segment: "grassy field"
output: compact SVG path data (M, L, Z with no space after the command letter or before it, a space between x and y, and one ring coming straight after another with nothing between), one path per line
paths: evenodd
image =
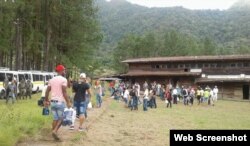
M40 94L36 94L34 95L33 95L31 101L30 99L26 100L19 100L12 104L11 99L7 105L4 100L0 100L0 132L0 145L6 146L10 146L14 145L17 141L26 137L34 134L43 127L46 126L50 126L49 124L51 120L52 119L48 116L42 116L42 108L37 105L37 101L40 97Z
M87 137L84 141L83 145L99 146L97 145L110 146L140 146L144 145L151 146L164 146L169 145L169 130L172 129L250 129L250 102L245 102L223 101L218 101L214 107L206 105L185 106L182 104L174 105L172 109L167 109L164 102L158 101L158 109L150 109L146 112L142 112L142 106L139 107L139 111L131 111L124 107L123 103L112 101L110 106L105 115L100 118L98 123L96 123L88 133Z

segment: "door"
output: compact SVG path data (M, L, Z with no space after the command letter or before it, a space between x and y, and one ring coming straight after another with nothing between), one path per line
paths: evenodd
M249 85L243 85L243 99L247 99L245 100L249 99Z

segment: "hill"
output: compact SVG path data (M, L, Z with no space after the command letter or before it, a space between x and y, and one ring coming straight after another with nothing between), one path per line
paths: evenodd
M243 49L243 50L250 49L250 6L249 0L241 0L234 4L230 9L221 11L222 10L191 10L180 7L154 8L149 8L129 3L125 0L112 0L108 2L104 0L96 0L96 5L100 8L98 13L101 24L104 37L103 43L100 50L107 53L105 56L107 56L108 60L103 59L107 64L112 56L110 56L120 40L128 34L135 34L141 36L148 32L156 34L158 35L156 37L164 36L165 33L173 30L185 36L185 35L193 38L199 41L208 38L217 46L221 48L225 48L229 54L240 53L236 50Z

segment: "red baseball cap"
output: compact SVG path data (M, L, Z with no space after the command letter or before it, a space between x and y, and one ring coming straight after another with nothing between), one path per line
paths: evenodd
M66 69L65 68L63 65L57 65L55 70L57 71L55 72L60 72Z

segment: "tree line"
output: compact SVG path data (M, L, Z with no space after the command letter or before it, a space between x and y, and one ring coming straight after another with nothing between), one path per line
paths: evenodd
M119 41L114 49L113 60L113 64L112 65L116 71L122 73L126 72L127 68L126 69L126 64L121 63L121 61L132 58L156 57L173 56L188 56L211 55L221 55L232 54L231 50L222 46L218 45L214 42L212 38L207 37L200 39L196 38L191 35L184 34L175 30L173 30L162 33L163 35L154 32L146 33L142 35L134 34L130 34L126 35ZM250 53L250 49L246 47L241 47L234 50L236 52L233 54L243 54Z
M93 63L93 53L97 50L102 39L102 35L100 32L100 26L97 17L97 8L94 4L93 0L73 0L75 1L66 0L0 0L0 66L7 67L13 70L18 70L22 69L27 70L36 70L53 71L55 65L61 63L65 65L69 68L76 66L84 70L88 71L92 70L89 66Z

